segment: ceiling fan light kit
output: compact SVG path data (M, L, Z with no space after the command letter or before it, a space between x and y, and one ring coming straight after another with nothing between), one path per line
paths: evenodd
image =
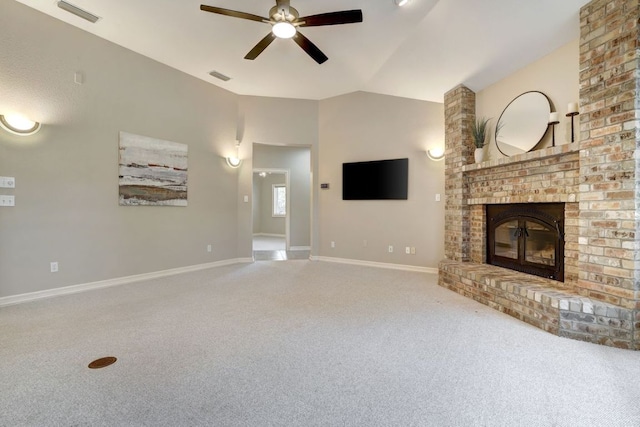
M294 25L289 22L279 22L273 25L272 30L273 34L277 37L286 39L291 38L295 35L297 31Z
M325 13L300 17L297 10L290 6L290 0L276 0L276 5L270 9L268 18L243 12L205 5L199 6L202 11L269 24L272 26L272 30L250 50L244 58L250 60L254 60L277 38L291 38L312 58L319 64L324 63L328 58L322 51L298 30L301 27L321 26L358 23L363 21L362 11L358 9Z

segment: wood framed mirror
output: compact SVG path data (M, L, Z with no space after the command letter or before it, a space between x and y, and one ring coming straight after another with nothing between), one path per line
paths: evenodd
M528 91L517 96L504 109L496 125L495 136L496 145L499 151L506 156L511 156L531 151L542 139L546 133L549 125L549 117L551 110L551 102L545 94L539 91Z

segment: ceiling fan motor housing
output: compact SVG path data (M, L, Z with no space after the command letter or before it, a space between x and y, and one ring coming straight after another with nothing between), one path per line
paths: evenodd
M299 15L298 11L294 8L290 6L284 5L278 5L271 8L269 12L269 15L272 21L279 22L287 22L292 23L298 19Z

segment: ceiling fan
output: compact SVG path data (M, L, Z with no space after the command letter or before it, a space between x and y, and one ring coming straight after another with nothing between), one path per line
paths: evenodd
M266 23L272 25L272 31L254 46L244 58L252 61L259 55L277 38L291 38L310 56L319 64L323 63L329 58L314 44L298 31L298 27L306 27L358 23L363 21L362 10L351 10L332 12L300 17L298 11L290 5L290 0L276 0L276 5L269 10L269 18L242 12L205 5L201 5L200 9L204 11L239 18Z

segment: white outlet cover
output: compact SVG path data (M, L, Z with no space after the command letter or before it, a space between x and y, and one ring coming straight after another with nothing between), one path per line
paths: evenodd
M11 195L0 195L0 206L9 207L15 206L15 196Z
M15 178L13 177L0 177L0 188L15 188Z

